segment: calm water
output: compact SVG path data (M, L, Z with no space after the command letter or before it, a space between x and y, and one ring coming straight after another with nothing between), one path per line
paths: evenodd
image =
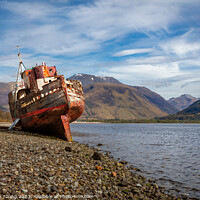
M115 158L119 158L127 161L135 167L139 168L146 177L155 179L160 186L164 186L170 191L181 194L188 195L192 197L200 198L200 124L72 124L71 128L74 140L79 142L88 144L95 147L98 143L102 143L104 145L100 148L105 151L110 151Z

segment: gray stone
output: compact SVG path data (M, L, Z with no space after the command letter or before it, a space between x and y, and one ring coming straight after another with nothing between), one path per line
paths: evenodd
M101 160L101 156L98 152L94 152L93 156L91 157L95 160Z
M21 192L28 193L28 190L26 189L20 189L23 191Z

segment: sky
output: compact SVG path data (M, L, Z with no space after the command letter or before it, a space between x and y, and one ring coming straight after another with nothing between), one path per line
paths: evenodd
M195 97L200 97L200 0L39 0L0 0L0 82L8 82L16 80L16 77L19 61L17 54L18 50L15 46L19 45L23 63L27 69L44 62L49 66L56 66L60 73L67 78L74 74L81 73L102 76L111 76L126 84L136 86L144 86L168 99L172 97L177 97L183 94L190 94Z

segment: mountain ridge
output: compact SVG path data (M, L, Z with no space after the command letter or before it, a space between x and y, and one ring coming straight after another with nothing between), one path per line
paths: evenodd
M124 84L122 83L116 79L112 77L104 76L99 76L95 75L83 74L79 73L77 74L72 75L74 76L69 77L69 79L76 80L78 80L82 82L83 87L88 86L86 85L97 83L109 83L120 84Z
M188 121L199 121L200 119L200 100L197 101L192 104L187 108L183 109L185 110L180 111L175 114L159 118L162 120L171 120Z
M10 91L10 87L9 83L6 83L0 82L0 106L4 106L8 104L8 94Z
M169 103L175 107L180 111L183 110L188 107L195 102L199 100L200 100L200 98L193 97L193 96L188 94L184 94L180 96L175 98L175 97L169 99L168 102Z
M82 116L81 119L97 120L116 119L130 120L141 119L151 119L155 117L168 115L169 113L161 109L157 106L155 102L150 101L147 97L151 96L152 91L145 88L151 94L146 94L146 98L143 93L141 93L137 87L129 86L125 85L121 85L110 83L96 83L87 85L84 89L85 97L85 111ZM169 107L171 106L171 112L175 113L171 105L169 103ZM164 98L160 97L165 101Z
M72 76L68 79L72 79L74 78L80 81L83 81L83 86L85 94L86 96L88 89L84 89L90 86L91 84L91 87L94 87L94 84L98 84L101 83L101 84L105 83L105 84L109 83L118 85L119 87L123 86L128 88L130 87L134 89L134 93L142 99L147 102L149 102L153 105L159 108L165 115L172 114L173 114L179 111L178 110L166 101L163 97L156 93L152 91L145 87L140 86L136 86L126 85L120 82L116 79L111 77L105 77L92 75L82 74L77 74ZM98 97L96 94L96 98L95 101L99 100L98 99ZM90 103L90 100L86 98L86 105L88 100ZM99 93L100 98L103 95ZM99 85L97 89L101 89ZM116 101L116 99L113 99L113 101ZM155 117L159 115L155 114ZM117 90L116 88L115 86L115 90ZM108 90L112 90L111 88ZM92 96L89 98L93 98ZM90 104L94 106L96 105ZM152 118L152 115L148 115L151 116ZM102 85L101 85L102 87L104 86ZM104 95L106 95L105 92ZM137 115L138 117L140 116L138 115ZM104 102L103 100L102 103ZM86 110L88 109L87 107ZM131 115L133 118L132 114ZM112 117L113 119L113 114Z

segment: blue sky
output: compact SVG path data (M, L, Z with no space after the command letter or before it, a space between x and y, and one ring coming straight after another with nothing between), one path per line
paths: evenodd
M13 46L21 45L21 52L23 62L27 68L31 67L38 63L46 62L48 66L56 65L62 75L63 73L66 78L77 73L83 73L104 76L111 76L126 84L138 86L144 86L158 93L167 99L172 97L176 97L182 94L190 94L196 97L200 97L200 14L200 0L114 0L34 0L12 0L1 0L0 3L0 74L0 82L7 82L15 80L18 64L17 49Z

